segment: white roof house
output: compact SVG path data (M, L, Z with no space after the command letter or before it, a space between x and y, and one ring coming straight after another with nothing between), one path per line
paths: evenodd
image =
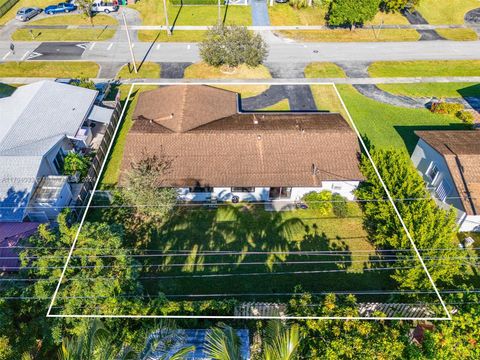
M28 203L36 185L45 176L59 174L51 174L44 168L43 164L46 157L59 143L67 138L74 139L77 133L90 113L97 95L97 91L50 81L41 81L35 83L19 87L11 96L0 99L0 222L11 221L22 221L25 214L25 207Z

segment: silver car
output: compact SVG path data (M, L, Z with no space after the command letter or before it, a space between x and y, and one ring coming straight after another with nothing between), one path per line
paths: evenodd
M27 21L31 19L42 12L42 9L41 9L37 7L32 7L26 8L28 7L23 7L17 11L16 18L18 20L23 22Z

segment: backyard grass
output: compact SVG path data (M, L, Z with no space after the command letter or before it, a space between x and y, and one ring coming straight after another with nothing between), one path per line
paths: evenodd
M217 6L211 5L185 6L182 7L173 5L167 2L167 9L170 25L216 25L218 20ZM128 6L140 12L143 25L161 25L165 24L165 20L163 6L163 2L155 0L142 0L133 5ZM251 25L251 8L248 6L222 6L222 19L225 18L225 24L247 25Z
M474 30L470 29L467 29L460 28L456 29L436 29L436 30L438 34L446 39L450 40L459 41L473 41L478 40L478 38L477 34Z
M288 99L283 99L275 104L265 108L259 110L264 111L289 111L290 109L290 105Z
M69 14L67 15L57 15L49 16L45 18L37 20L29 21L26 25L91 25L90 19L83 15L79 14ZM102 14L98 14L93 17L93 26L102 25L118 25L118 22L114 17Z
M468 126L460 122L457 118L444 115L433 114L426 109L415 109L403 108L381 103L368 98L360 94L351 85L338 85L337 87L361 135L367 139L367 142L379 148L393 148L404 149L412 153L418 139L414 132L416 130L445 130L468 129Z
M306 66L304 70L305 77L310 78L345 78L346 75L342 68L337 65L333 63L325 62L313 62Z
M17 29L12 35L12 40L21 41L101 41L111 39L115 34L116 30L110 29L32 29L33 33L33 39L29 29Z
M35 7L44 8L47 6L56 3L51 0L19 0L10 10L1 17L0 18L0 25L3 25L10 20L14 18L15 18L16 13L20 8L25 7Z
M480 7L480 2L476 0L422 0L416 8L430 24L463 24L465 14L470 10Z
M191 78L218 79L262 79L271 78L270 72L265 66L261 65L255 68L252 68L245 65L241 65L232 72L225 72L218 68L208 65L202 62L201 62L190 65L186 68L184 75L185 78Z
M336 93L334 87L331 85L311 85L310 87L314 98L317 109L321 111L326 111L336 113L340 113L347 120L347 115L341 103L340 99Z
M8 62L0 64L0 77L36 77L69 78L78 78L82 77L89 78L96 78L99 70L99 64L92 62L68 62L32 61L27 62Z
M133 69L127 65L123 66L116 76L118 78L126 79L145 78L160 78L161 65L153 62L146 62L142 64L136 64L139 66L138 73L135 73Z
M365 28L366 29L356 29L352 31L344 29L324 30L283 30L274 32L281 36L299 41L314 42L345 42L364 41L368 42L379 41L416 41L421 37L416 30L406 29L385 29L377 30Z
M446 97L480 97L480 84L470 83L411 83L407 84L379 84L378 87L386 91L395 94L416 97L435 97L439 98Z
M445 61L387 61L375 62L371 64L368 70L370 77L418 77L441 76L480 76L480 60L447 60Z
M167 35L166 31L148 30L139 30L138 33L138 37L140 41L151 42L198 42L202 41L205 35L206 31L198 30L193 30L189 31L183 30L174 30L171 36Z
M236 294L261 293L267 295L253 296L242 296L241 299L276 299L278 293L291 293L298 284L305 291L358 290L392 288L395 284L389 279L390 271L363 271L379 265L369 262L369 256L375 256L375 250L368 241L362 223L362 213L356 204L350 204L351 215L346 218L336 218L330 214L322 216L317 210L300 210L280 212L267 212L260 206L221 206L214 210L199 208L181 211L156 232L148 249L162 252L163 256L153 261L164 266L150 270L146 276L166 276L167 278L146 281L145 286L149 293L155 294L160 291L166 294L184 295L221 294L229 293ZM297 251L342 251L342 254L298 254ZM324 263L335 259L338 264ZM217 254L226 250L231 254ZM185 252L180 257L178 251ZM311 263L298 264L306 261Z

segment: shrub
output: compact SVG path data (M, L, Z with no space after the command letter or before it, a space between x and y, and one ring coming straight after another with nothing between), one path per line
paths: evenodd
M473 125L474 123L474 117L472 113L471 112L466 110L461 110L463 111L458 111L455 116L463 122L467 124Z
M200 44L200 56L207 64L215 67L219 67L225 65L229 67L236 67L242 64L245 64L251 67L255 67L262 64L267 55L267 46L261 35L250 32L246 27L236 26L215 26L208 31L206 37Z
M327 17L329 25L336 26L347 26L352 29L357 25L363 25L364 23L373 19L379 10L380 0L333 0L330 5Z
M347 217L348 213L347 201L344 197L337 193L332 194L332 201L333 211L334 215L340 218L344 218Z
M438 102L439 103L434 103L431 108L431 112L439 114L444 114L454 116L460 111L464 110L464 106L461 104L456 103Z
M308 5L308 0L289 0L289 5L296 9L306 8Z
M320 192L313 191L308 193L303 196L302 200L312 209L319 210L321 215L326 215L332 212L332 192L325 190Z
M79 171L81 178L83 178L87 175L89 168L91 164L91 159L74 152L71 152L66 155L64 162L64 166L63 173L65 175L74 175Z

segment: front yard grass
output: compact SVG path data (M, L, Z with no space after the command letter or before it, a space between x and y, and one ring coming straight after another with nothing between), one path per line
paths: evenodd
M271 78L270 72L265 66L261 65L257 67L253 68L249 67L245 65L241 65L232 72L224 72L219 68L214 67L202 62L198 62L189 66L185 69L184 78L209 79L262 79Z
M302 9L295 9L287 3L285 4L276 4L273 6L268 6L268 11L271 25L277 26L298 25L326 25L325 17L326 11L324 6L315 6Z
M363 41L368 42L381 41L416 41L421 37L416 30L408 29L385 29L377 30L365 28L363 29L356 29L352 31L345 29L323 30L286 30L276 31L277 34L284 37L299 41L312 42L348 42Z
M426 61L423 60L419 61L381 61L372 63L368 70L370 77L417 77L448 76L480 76L480 60L456 60Z
M480 84L470 83L409 83L407 84L382 84L376 85L381 89L396 95L402 95L416 97L435 97L439 98L448 97L480 97Z
M142 64L138 63L136 67L141 66L136 74L131 66L130 69L128 64L123 66L116 76L118 78L126 79L145 78L149 79L150 78L154 79L155 78L160 78L161 67L158 63L150 62L146 62Z
M280 111L278 112L285 111L289 111L290 109L290 105L288 99L283 99L275 104L265 108L259 110L262 111L273 111L271 112Z
M348 118L346 113L341 103L340 99L335 91L334 87L331 85L312 85L310 86L315 102L316 106L319 111L326 111L335 113L339 113L346 119Z
M215 87L221 88L227 90L236 92L240 94L242 99L258 95L267 90L267 89L271 86L267 84L263 85L251 85L245 84L247 85L212 85Z
M155 258L155 264L164 265L159 268L153 268L146 276L173 276L177 278L166 278L146 281L145 286L150 294L161 292L169 295L234 294L242 295L241 300L257 300L278 299L278 293L292 293L296 285L301 285L303 290L312 292L341 290L346 291L394 288L394 283L388 278L392 271L364 271L365 268L380 266L369 261L369 256L375 256L375 249L368 241L362 223L362 214L357 204L350 204L351 215L346 218L337 218L330 214L322 216L317 210L299 210L280 212L265 211L262 206L241 206L221 205L216 209L199 208L182 210L154 233L149 249L161 252L162 258ZM341 254L298 254L297 251L341 251ZM244 295L244 294L260 293L265 295ZM230 254L219 254L219 252L230 252ZM334 260L338 263L324 263ZM180 257L178 251L184 253Z
M82 77L89 78L96 78L99 70L99 64L92 62L63 62L59 61L55 62L47 61L29 61L27 62L6 62L0 64L0 77L40 77L63 78L78 78Z
M49 16L45 18L37 20L33 19L25 24L28 25L91 25L90 19L80 14L67 14L65 15L57 15ZM96 14L93 18L93 26L102 25L118 25L118 21L114 17L103 14Z
M416 130L445 130L468 129L468 125L462 123L457 118L444 115L433 114L428 109L413 109L398 107L381 103L366 97L357 92L351 85L338 85L337 87L361 135L366 138L368 143L378 148L394 148L407 150L410 153L412 153L418 139L414 132Z
M11 36L12 40L19 41L101 41L111 39L115 34L116 30L110 29L32 29L33 33L33 39L29 29L18 29Z
M459 41L473 41L478 40L478 38L477 34L474 30L470 29L456 28L458 29L436 29L436 30L438 34L446 39L450 40Z
M174 30L171 36L167 35L166 31L148 30L139 30L138 33L138 37L140 41L149 42L201 42L205 35L206 31L200 30Z
M9 21L15 18L17 12L20 8L25 7L35 7L44 8L47 6L56 3L51 0L19 0L11 9L0 18L0 25L3 25Z
M167 2L167 10L169 18L169 22L170 26L174 25L205 25L212 26L216 24L218 19L217 6L212 5L184 6L176 6ZM165 25L165 20L163 6L163 2L155 0L142 0L133 5L128 6L140 12L142 19L142 25ZM248 6L222 6L222 20L225 16L225 24L229 25L233 24L240 25L251 25L251 8Z
M313 62L306 66L304 70L305 77L310 78L345 78L346 75L342 68L337 65L333 63L327 62Z
M477 0L446 0L442 1L436 0L422 0L416 8L430 24L463 24L465 14L470 10L480 7L480 2Z

